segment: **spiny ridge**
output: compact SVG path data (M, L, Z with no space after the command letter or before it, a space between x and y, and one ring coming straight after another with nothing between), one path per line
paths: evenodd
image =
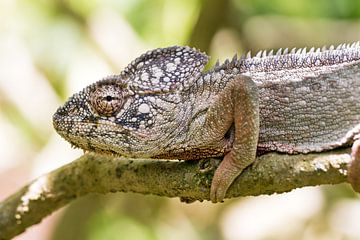
M226 61L221 65L216 65L214 69L215 71L232 68L238 68L240 72L255 71L262 72L287 69L292 68L300 68L315 67L350 62L360 60L360 41L349 44L339 44L336 48L332 45L329 47L324 46L320 48L311 47L308 51L306 47L298 49L294 48L290 50L286 47L283 51L281 47L275 54L273 50L268 51L262 50L252 56L250 51L246 54L241 56L240 58L234 57L230 62Z

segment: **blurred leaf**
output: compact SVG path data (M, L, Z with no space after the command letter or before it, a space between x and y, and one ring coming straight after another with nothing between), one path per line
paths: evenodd
M115 240L131 239L144 240L150 240L157 239L152 229L151 225L146 225L129 216L125 215L119 216L119 214L115 212L111 213L107 211L100 211L95 214L90 220L88 227L89 230L87 239L92 240L100 240L104 239Z
M41 128L37 126L33 126L30 122L21 112L6 96L5 92L0 89L0 110L7 119L20 130L24 137L28 140L29 144L33 145L38 150L46 144L48 136Z

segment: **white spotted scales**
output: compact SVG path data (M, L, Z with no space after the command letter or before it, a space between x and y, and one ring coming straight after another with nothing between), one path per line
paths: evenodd
M360 43L320 49L279 50L277 53L261 51L255 57L247 56L233 59L204 72L203 68L208 63L208 56L192 48L177 46L152 50L137 58L118 75L110 76L91 85L71 97L54 115L53 121L56 131L74 146L99 153L110 153L122 156L194 160L210 157L225 156L215 173L212 184L210 198L214 202L222 201L230 185L243 169L253 162L257 154L273 151L291 154L298 153L319 152L352 144L360 130Z

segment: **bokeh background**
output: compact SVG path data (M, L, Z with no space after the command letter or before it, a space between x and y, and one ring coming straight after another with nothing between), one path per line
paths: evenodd
M72 148L54 132L51 121L53 112L73 93L105 76L118 73L133 59L149 49L174 45L190 45L198 48L212 56L211 63L231 57L236 53L243 54L250 50L254 52L263 49L321 46L360 40L360 0L354 0L143 0L0 0L0 200L5 198L27 182L80 156L83 152ZM222 204L199 203L183 204L177 199L171 199L127 193L88 196L76 201L45 219L42 223L31 228L15 239L53 239L57 240L80 239L136 239L140 240L183 239L195 240L212 239L360 239L360 201L347 184L306 188L279 195L242 198L229 200Z

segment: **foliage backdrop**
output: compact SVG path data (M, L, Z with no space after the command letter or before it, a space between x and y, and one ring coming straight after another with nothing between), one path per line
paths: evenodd
M134 58L149 49L173 45L190 45L198 48L212 56L211 65L218 59L222 60L236 53L243 54L250 50L255 52L261 49L271 49L327 45L360 40L360 0L252 0L103 0L37 0L0 0L0 155L0 198L3 199L32 178L57 167L81 155L81 151L73 149L55 134L51 124L51 115L66 98L86 85L110 74L116 74ZM180 203L178 199L169 199L131 194L110 194L106 196L92 196L81 199L55 214L39 225L32 228L17 239L194 239L360 239L360 224L356 217L360 215L360 203L348 186L343 185L335 187L308 188L277 196L235 199L222 204L198 203L187 205Z

